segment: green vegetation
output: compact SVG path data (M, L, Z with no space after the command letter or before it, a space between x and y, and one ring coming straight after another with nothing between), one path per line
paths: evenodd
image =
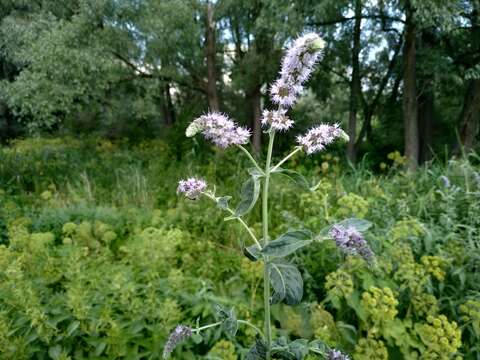
M0 359L72 359L159 358L169 332L179 323L194 325L192 318L205 323L215 321L212 303L235 307L240 317L262 327L262 266L240 256L242 243L249 241L240 224L223 224L223 214L206 203L184 200L176 196L177 179L184 174L203 173L208 181L233 194L238 194L236 174L248 159L232 158L232 152L203 151L201 160L191 160L190 152L183 153L181 162L172 161L174 152L166 142L156 140L132 144L95 139L46 138L16 141L12 146L1 149L0 178ZM333 156L325 156L295 169L321 182L313 194L300 193L287 179L272 183L270 207L272 237L305 224L315 232L347 216L364 217L375 225L366 235L378 258L378 265L371 269L361 259L347 257L346 261L339 263L339 253L332 242L321 243L295 255L294 260L305 278L305 306L291 308L276 306L272 308L274 333L291 338L321 338L331 346L342 348L356 359L445 359L454 358L477 359L480 355L479 310L480 306L479 267L480 191L478 159L450 161L407 174L386 157L384 174L374 174L363 168L352 169ZM179 347L175 359L233 359L246 353L255 336L255 331L242 328L235 339L219 341L221 330L213 329ZM255 209L247 218L260 231L260 209Z

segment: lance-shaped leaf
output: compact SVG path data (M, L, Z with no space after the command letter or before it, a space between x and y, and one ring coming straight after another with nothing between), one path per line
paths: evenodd
M280 261L268 262L268 269L269 279L274 292L270 300L272 304L283 302L288 305L295 305L300 303L303 295L303 280L300 271L291 263Z
M234 337L237 333L238 327L237 316L234 308L225 308L220 305L216 304L215 307L215 311L219 320L222 321L222 328L225 333L230 337Z
M270 242L263 248L261 252L265 255L275 257L284 257L289 255L301 248L308 245L313 241L312 237L312 233L308 230L291 230L283 234L278 238Z
M296 171L288 169L279 168L272 173L277 173L283 175L287 177L303 189L307 191L312 191L313 189L310 183L303 175Z
M260 180L263 174L259 172L256 168L249 168L248 171L251 177L243 183L240 198L240 202L235 210L235 214L225 219L226 220L230 220L244 215L251 211L255 205L259 197L260 191Z
M264 341L259 337L257 335L255 344L250 348L245 358L245 360L265 360L266 358L266 345Z
M222 328L225 333L230 337L235 337L238 329L238 324L236 314L234 308L228 308L230 309L225 308L220 305L216 304L215 306L215 310L217 317L222 323Z

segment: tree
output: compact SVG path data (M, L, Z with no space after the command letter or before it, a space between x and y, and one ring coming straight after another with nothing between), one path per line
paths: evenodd
M410 1L407 0L405 6L406 20L404 60L404 65L403 80L404 84L403 91L403 106L404 128L404 140L405 154L407 161L407 169L411 170L415 170L418 164L419 150L419 136L417 110L416 64L416 46L417 28L414 19L414 9Z

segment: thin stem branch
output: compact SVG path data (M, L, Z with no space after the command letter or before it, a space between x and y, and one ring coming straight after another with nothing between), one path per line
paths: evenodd
M203 326L192 330L193 333L199 333L201 331L214 327L218 326L222 324L222 321L220 321L215 323L214 323Z
M247 156L255 167L258 170L263 174L264 172L258 164L256 160L255 160L251 154L246 148L241 145L237 145L237 147L243 151Z
M302 150L302 148L300 147L296 147L293 151L284 158L270 170L270 172L274 172L284 163L294 155L298 152Z
M259 241L253 232L250 228L245 222L242 218L235 216L235 219L239 221L246 230L259 249L263 249ZM212 194L208 192L204 192L203 194L215 202L217 202L217 198ZM229 208L225 208L225 211L229 212L232 215L236 214L235 213L233 209Z
M265 245L269 243L268 225L269 221L268 214L268 197L270 174L270 170L273 147L275 133L272 129L269 133L269 142L265 170L264 174L265 174L263 186L262 199L262 216L263 240ZM266 348L266 360L271 360L271 346L272 342L271 329L270 290L269 271L268 266L269 260L267 256L264 256L264 300L265 322Z
M262 331L259 328L248 321L242 320L237 320L237 323L242 324L249 326L255 330L260 336L264 337L264 335Z

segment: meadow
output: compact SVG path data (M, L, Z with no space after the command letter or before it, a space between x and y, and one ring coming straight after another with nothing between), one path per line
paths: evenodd
M222 193L238 194L237 179L248 160L235 152L200 148L197 143L178 150L162 140L147 140L137 143L90 138L57 137L16 140L0 149L0 359L160 359L169 333L179 323L193 325L216 320L213 305L234 306L239 316L262 328L262 264L242 255L249 240L238 224L223 221L224 214L204 201L186 200L176 194L178 179L200 173ZM334 155L319 155L301 163L294 156L289 165L319 185L313 192L301 192L286 178L272 183L270 206L271 233L273 237L291 228L305 227L317 232L338 220L351 217L369 220L374 225L364 235L378 258L374 267L350 255L342 263L334 242L328 240L295 253L292 260L299 268L305 281L303 303L297 307L272 306L273 330L275 337L321 339L330 346L344 349L354 360L381 359L480 359L480 159L476 156L436 162L409 174L403 171L404 158L398 152L390 154L375 171L362 162L354 169ZM179 345L172 359L242 359L255 337L255 331L242 327L235 338L224 337L220 328L205 332ZM254 229L260 230L261 210L256 208L245 218Z

